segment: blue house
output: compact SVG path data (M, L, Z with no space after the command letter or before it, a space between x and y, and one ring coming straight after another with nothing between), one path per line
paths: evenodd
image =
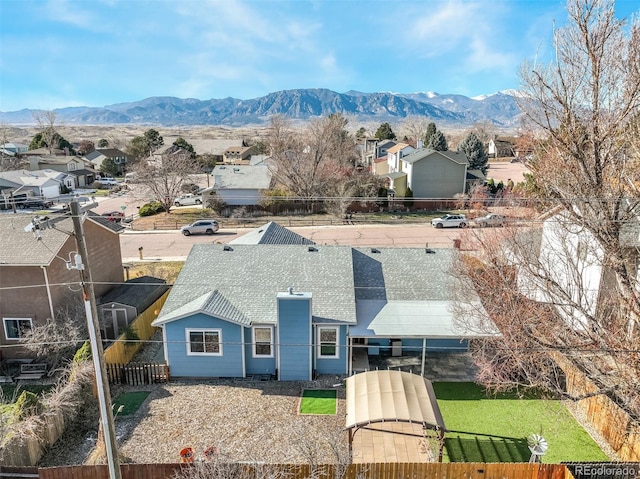
M160 314L153 324L163 328L164 352L174 377L245 377L249 375L270 375L282 380L310 380L317 374L347 375L367 368L367 356L379 354L419 354L428 351L465 351L474 333L457 325L450 310L453 277L448 273L456 250L411 248L354 248L349 246L294 244L198 244L194 246Z

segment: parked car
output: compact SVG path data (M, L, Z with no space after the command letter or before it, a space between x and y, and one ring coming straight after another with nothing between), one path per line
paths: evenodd
M180 229L183 235L188 236L192 234L213 234L219 230L219 225L217 221L209 219L195 221L195 222L190 225L184 226Z
M482 217L476 218L475 222L479 227L496 226L502 226L506 223L506 218L502 215L494 213L490 213Z
M201 195L186 194L182 195L175 199L174 204L176 206L202 205L203 199Z
M23 209L28 208L37 208L42 209L51 207L53 205L53 201L43 199L39 198L28 198L21 200L16 200L16 206Z
M100 183L101 185L110 187L111 186L115 186L119 184L120 184L116 179L109 177L102 177L104 178L96 179L96 182Z
M120 222L125 218L124 212L120 211L112 211L103 213L102 214L103 217L108 217L109 221Z
M440 218L436 218L431 221L432 226L437 228L454 227L464 228L469 224L464 214L447 214Z

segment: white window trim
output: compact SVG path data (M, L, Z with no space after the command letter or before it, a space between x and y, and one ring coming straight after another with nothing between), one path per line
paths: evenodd
M257 358L274 358L274 330L273 326L263 325L256 325L252 327L252 357ZM270 349L271 353L267 355L265 354L258 354L256 351L257 341L256 343L255 333L256 329L270 329Z
M340 355L340 330L339 326L317 326L317 332L316 330L317 338L317 357L320 359L339 359ZM320 340L321 336L321 330L334 329L336 333L335 350L335 355L323 355L321 352L322 345Z
M220 328L185 328L186 346L186 350L187 356L223 356L223 352L222 331ZM193 332L199 332L203 333L210 332L214 332L218 333L219 351L218 353L200 352L192 352L191 347L190 334Z
M21 337L15 338L9 337L8 333L7 322L10 321L29 321L30 325L30 328L33 328L33 322L32 318L18 317L3 317L4 337L9 341L19 341Z

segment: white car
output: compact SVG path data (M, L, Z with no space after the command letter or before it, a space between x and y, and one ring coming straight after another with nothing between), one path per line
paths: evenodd
M182 195L175 199L174 204L176 206L183 206L198 205L202 205L203 199L201 195L186 194Z
M463 228L467 226L468 222L464 214L448 214L440 218L436 218L431 221L431 225L436 228L454 227Z
M206 234L211 235L218 231L219 225L216 220L206 219L196 221L190 225L184 226L181 229L182 234L186 236L193 234Z

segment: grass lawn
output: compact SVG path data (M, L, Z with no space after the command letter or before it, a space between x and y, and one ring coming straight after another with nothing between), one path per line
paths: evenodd
M337 400L336 390L330 389L305 389L303 392L300 404L300 413L303 414L330 415L336 414Z
M151 391L136 391L132 392L125 392L118 396L113 402L114 416L119 408L123 406L122 412L117 413L118 416L122 416L134 414L149 395Z
M530 454L525 438L531 434L541 434L547 441L549 446L547 454L542 458L544 463L556 463L564 461L605 461L609 460L589 435L577 422L560 401L532 398L519 399L515 394L505 394L487 397L481 387L472 383L434 383L434 387L448 432L445 434L446 458L450 462L528 462Z

